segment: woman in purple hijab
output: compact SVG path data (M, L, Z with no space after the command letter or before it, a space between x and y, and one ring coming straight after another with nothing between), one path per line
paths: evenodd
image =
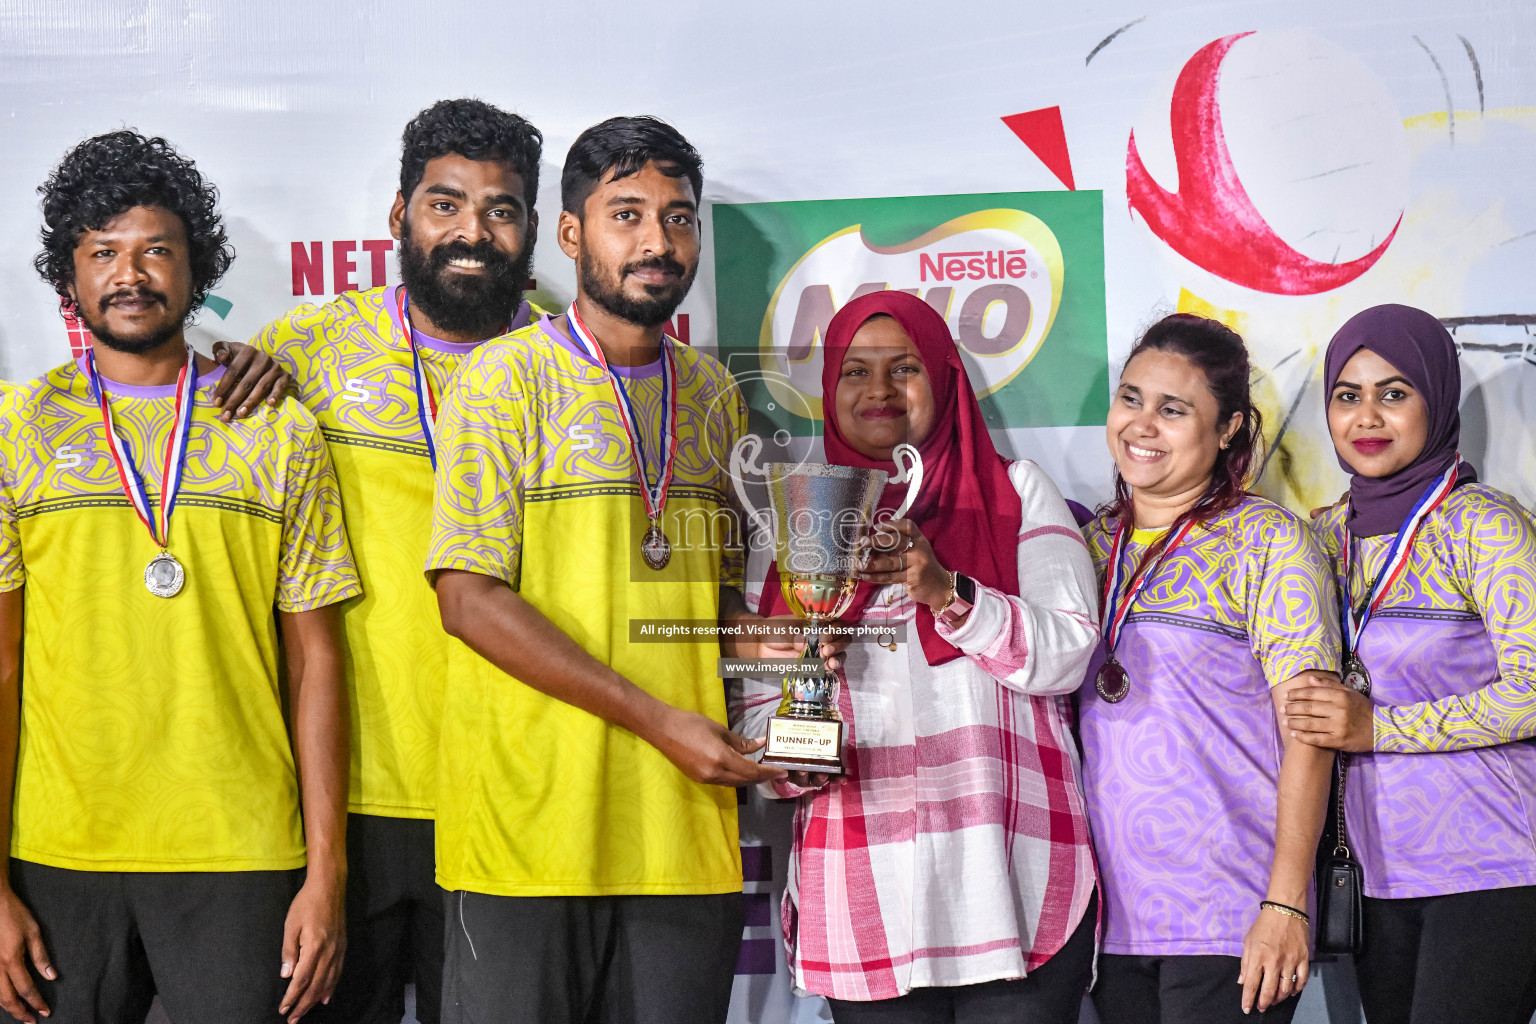
M1351 476L1348 498L1316 520L1321 541L1334 566L1345 618L1345 686L1293 690L1287 709L1290 726L1304 743L1349 752L1345 807L1346 834L1364 873L1364 943L1355 965L1369 1022L1528 1022L1536 1008L1536 586L1536 524L1515 498L1482 484L1458 455L1460 376L1454 342L1433 315L1404 305L1381 305L1352 317L1330 342L1325 371L1328 425L1341 465Z

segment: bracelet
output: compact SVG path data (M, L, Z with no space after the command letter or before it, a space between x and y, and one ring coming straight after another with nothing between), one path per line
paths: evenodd
M937 618L945 612L955 601L957 596L956 575L954 571L948 571L949 583L949 587L946 600L937 609L929 608L935 618Z
M1282 915L1300 920L1304 922L1309 922L1309 915L1303 911L1277 902L1265 900L1260 903L1261 908L1266 908Z

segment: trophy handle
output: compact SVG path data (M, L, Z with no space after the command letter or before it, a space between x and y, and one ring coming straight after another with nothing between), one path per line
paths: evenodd
M907 488L904 500L892 518L900 519L905 517L921 489L923 478L923 462L919 452L913 445L902 443L893 448L892 458L899 471L889 482L897 484L906 483Z
M753 433L741 437L732 450L730 458L730 477L739 500L752 523L761 531L767 532L773 530L770 516L755 506L749 496L745 484L745 474L750 473L755 476L766 476L765 471L756 464L762 448L762 439Z

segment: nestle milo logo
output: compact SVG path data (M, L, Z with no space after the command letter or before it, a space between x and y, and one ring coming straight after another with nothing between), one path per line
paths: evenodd
M989 251L945 252L932 257L926 253L919 253L919 281L927 281L931 275L934 280L942 281L947 279L951 281L1012 278L1021 280L1028 274L1027 249Z
M807 402L818 419L822 345L830 321L841 304L871 292L890 289L917 295L947 319L978 395L984 397L1005 386L1031 361L1047 337L1060 304L1064 275L1063 257L1055 235L1041 219L1018 209L990 209L960 216L904 243L880 247L868 241L858 224L842 229L813 246L780 281L765 312L759 339L759 357L766 385L779 401L803 407Z

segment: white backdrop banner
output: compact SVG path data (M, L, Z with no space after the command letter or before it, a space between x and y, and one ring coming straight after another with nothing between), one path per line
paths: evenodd
M399 133L412 114L439 98L472 95L525 114L546 133L536 299L561 305L573 296L573 268L553 243L560 161L579 130L614 113L657 113L685 132L705 157L705 261L676 326L695 345L748 354L795 322L767 299L786 287L820 316L866 285L953 289L953 322L990 389L989 411L1003 449L1040 461L1069 495L1090 504L1108 494L1109 464L1097 419L1120 361L1141 327L1171 310L1198 311L1227 321L1250 341L1273 448L1259 489L1299 510L1336 497L1344 485L1323 426L1319 357L1334 329L1356 310L1387 300L1422 305L1454 327L1464 366L1463 451L1489 483L1535 500L1536 192L1536 8L1521 0L1452 5L1426 0L1142 5L1126 0L1086 4L827 2L624 4L611 0L535 5L443 0L429 4L148 0L0 0L0 76L6 158L0 172L0 373L27 379L68 358L70 338L51 290L30 268L40 224L35 189L66 149L85 136L126 125L171 139L219 186L237 261L199 318L196 341L243 340L294 304L395 280L395 257L385 221L397 178ZM736 1011L740 1021L816 1020L822 1008L787 991L775 924L789 841L786 811L749 802L742 810L751 899ZM1050 218L1087 203L1100 238L1065 260L1066 288L1088 281L1089 298L1050 292L1046 243L1020 223L950 222L976 210L1038 216L1056 237L1082 242L1083 220L1064 230ZM888 203L859 208L837 230L865 225L864 233L798 240L793 202L881 199L916 201L908 223ZM751 267L715 260L729 219L761 226L765 240ZM918 262L886 273L899 250Z

